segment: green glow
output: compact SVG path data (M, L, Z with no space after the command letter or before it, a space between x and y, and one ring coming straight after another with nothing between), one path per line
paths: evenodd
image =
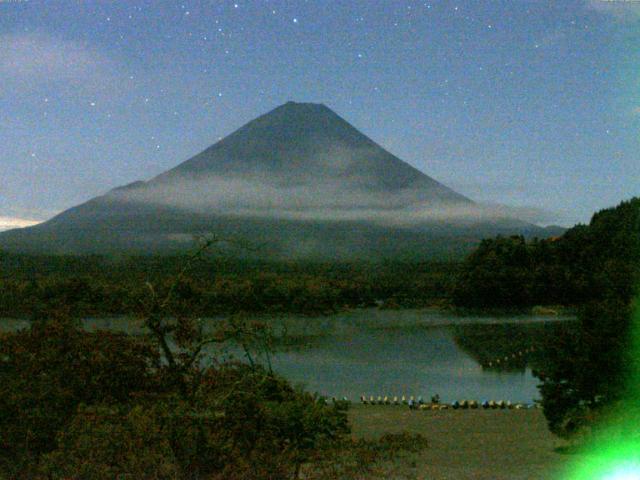
M576 462L573 473L568 476L568 480L640 480L640 441L630 441L620 440L614 441L605 447L594 445L591 451L584 454L579 454L580 458Z
M606 476L604 480L640 480L640 469L637 465L633 465L628 467L625 466L618 469L611 474Z
M570 474L566 476L566 480L640 480L640 339L640 302L636 301L631 330L632 338L630 363L628 372L629 376L625 405L610 415L604 428L594 433L592 441L577 455L570 469Z

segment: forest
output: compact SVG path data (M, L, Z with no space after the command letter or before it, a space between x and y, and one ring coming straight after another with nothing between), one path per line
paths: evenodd
M594 214L589 225L578 225L568 230L561 236L547 239L527 241L522 236L502 237L483 240L478 247L461 265L451 293L453 303L460 307L485 309L498 307L521 308L537 305L583 305L613 295L629 299L633 294L640 255L638 243L638 221L640 206L640 198L634 198L613 208L603 210Z
M199 479L369 478L386 478L398 459L426 447L426 440L419 435L389 434L375 440L352 440L347 417L349 402L338 400L329 401L292 385L272 371L268 362L259 362L260 357L269 355L272 336L268 324L233 316L217 321L214 330L205 332L183 290L183 276L204 254L211 244L204 244L186 260L180 272L162 284L149 284L129 314L139 319L144 329L140 336L101 330L90 332L82 328L79 314L64 303L64 297L43 304L29 316L30 328L0 335L0 478L64 479L69 478L113 479L118 478ZM208 344L228 344L241 345L245 362L220 358L205 349Z
M377 306L392 307L419 307L441 305L447 301L457 264L442 262L416 263L395 261L339 263L303 262L265 262L227 258L212 253L200 259L180 280L171 301L187 303L195 315L210 316L242 312L276 314L280 313L323 314L351 308ZM131 312L146 294L148 282L161 290L167 288L187 260L189 255L132 257L117 258L97 256L54 256L0 253L0 317L27 318L44 309L65 307L79 316L125 315Z
M633 357L633 310L640 280L640 198L635 198L595 213L588 225L577 225L560 237L528 242L520 236L486 239L462 264L452 289L452 302L457 306L475 309L494 308L521 308L544 304L571 305L577 310L578 327L547 336L543 355L538 355L536 364L545 415L551 431L561 436L570 437L597 423L615 410L629 410L638 406L628 404L635 398L628 395L628 382L637 374L632 370L638 361Z
M567 439L597 424L614 409L630 407L625 385L631 375L631 316L640 267L640 198L594 214L589 225L578 225L559 238L526 241L521 237L499 237L483 241L463 263L295 264L227 261L209 253L214 242L206 242L190 255L161 258L52 257L2 254L1 315L29 318L30 328L0 336L0 478L154 478L158 479L386 478L396 459L426 447L428 440L411 434L387 435L376 441L354 440L349 436L348 402L327 400L294 387L256 359L269 353L273 340L268 323L235 314L220 318L213 332L204 332L199 316L245 312L286 312L315 313L371 305L390 307L448 305L458 308L520 308L548 304L572 305L578 313L577 329L553 329L535 355L535 374L540 380L541 403L551 431ZM106 331L85 332L80 321L85 315L124 314L139 318L145 333L135 336ZM210 357L203 363L207 344L240 344L245 356L243 363ZM461 327L457 333L465 347L482 358L477 342L488 344L511 334L503 328L496 330L496 337L474 339L473 329Z

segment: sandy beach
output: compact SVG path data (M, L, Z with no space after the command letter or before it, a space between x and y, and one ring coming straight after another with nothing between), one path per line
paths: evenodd
M575 458L570 455L558 453L555 449L565 444L548 431L542 411L538 409L528 410L466 410L418 411L410 410L405 406L372 406L354 405L349 413L354 437L374 438L385 433L397 433L401 432L420 433L428 439L429 447L415 457L417 478L435 480L551 480L561 478L564 467Z

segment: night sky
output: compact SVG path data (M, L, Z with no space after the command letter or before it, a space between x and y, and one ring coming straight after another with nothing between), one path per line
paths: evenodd
M453 189L480 202L542 209L541 224L587 222L592 212L640 193L640 1L467 1L437 2L387 1L274 1L144 2L0 0L0 228L41 220L110 189L139 179L146 180L191 157L248 121L289 100L324 103L391 152Z

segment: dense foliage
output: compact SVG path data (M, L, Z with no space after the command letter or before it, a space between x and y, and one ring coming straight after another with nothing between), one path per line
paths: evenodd
M455 306L477 309L497 308L502 309L521 309L537 305L575 305L585 300L592 291L588 272L580 268L572 268L578 265L576 255L580 250L580 242L573 242L575 232L583 227L577 227L560 238L526 241L523 236L501 237L483 240L479 246L463 263L452 293L452 299Z
M391 437L382 442L354 442L347 437L346 405L341 402L329 404L317 397L293 388L284 380L258 366L238 363L224 363L204 368L192 364L186 368L188 356L175 355L173 367L158 354L159 350L150 337L134 337L105 331L87 332L65 316L35 322L30 329L1 336L0 346L0 478L63 478L270 479L297 478L304 469L304 478L353 478L347 472L369 475L399 452L422 448L424 440ZM176 373L185 381L184 386L175 381Z
M539 304L568 304L578 307L579 326L577 331L548 337L545 346L544 360L537 373L541 380L542 402L551 430L559 435L570 436L599 416L610 405L623 401L624 383L628 372L631 308L640 273L640 198L634 198L615 207L596 213L588 226L580 225L569 230L560 238L528 242L520 237L500 238L484 241L465 263L454 291L454 300L457 305L476 308L497 307L523 307Z
M633 199L614 208L601 211L594 215L589 226L584 228L580 267L584 271L589 272L591 295L583 304L579 313L580 329L578 335L563 337L549 342L550 347L547 363L539 374L542 381L541 392L546 414L551 430L563 436L571 436L602 417L611 406L627 402L625 384L630 373L629 366L635 362L630 358L631 352L632 305L640 276L640 199Z
M423 306L445 302L456 265L444 263L320 263L304 262L278 263L235 260L231 261L212 256L204 259L182 279L173 298L175 302L189 305L194 313L203 316L242 312L255 313L291 313L314 314L383 303L390 306ZM147 294L145 283L152 282L159 291L167 290L186 257L141 257L120 259L94 256L78 257L20 255L0 253L0 317L28 317L42 310L65 307L79 316L120 315L130 313Z
M637 227L640 198L621 203L618 207L595 213L589 226L577 225L561 236L548 239L527 241L522 236L500 237L483 240L479 246L463 263L452 291L452 302L457 306L472 308L520 308L538 305L581 305L608 297L613 292L621 298L631 298L634 286L634 274L639 258L637 241L638 235Z
M150 346L137 339L130 339L112 332L89 334L80 330L77 324L66 318L54 318L50 320L37 319L28 331L12 334L3 334L0 338L0 449L1 470L5 472L23 471L36 463L40 455L50 450L58 433L67 424L81 404L102 403L106 405L129 402L132 392L154 390L157 384L150 372L154 365L158 365L158 356Z
M380 442L355 442L350 439L346 413L349 404L322 399L294 387L254 359L268 350L270 333L266 325L234 317L219 321L215 329L206 333L182 292L186 267L170 283L158 285L149 284L134 311L146 333L135 336L107 331L87 331L67 313L64 301L46 304L28 329L0 336L0 478L95 479L133 478L182 479L230 479L353 478L353 474L369 478L396 455L425 446L422 438L389 437ZM233 362L212 356L206 346L231 342L243 348L247 362ZM50 309L54 306L63 307L62 312Z

